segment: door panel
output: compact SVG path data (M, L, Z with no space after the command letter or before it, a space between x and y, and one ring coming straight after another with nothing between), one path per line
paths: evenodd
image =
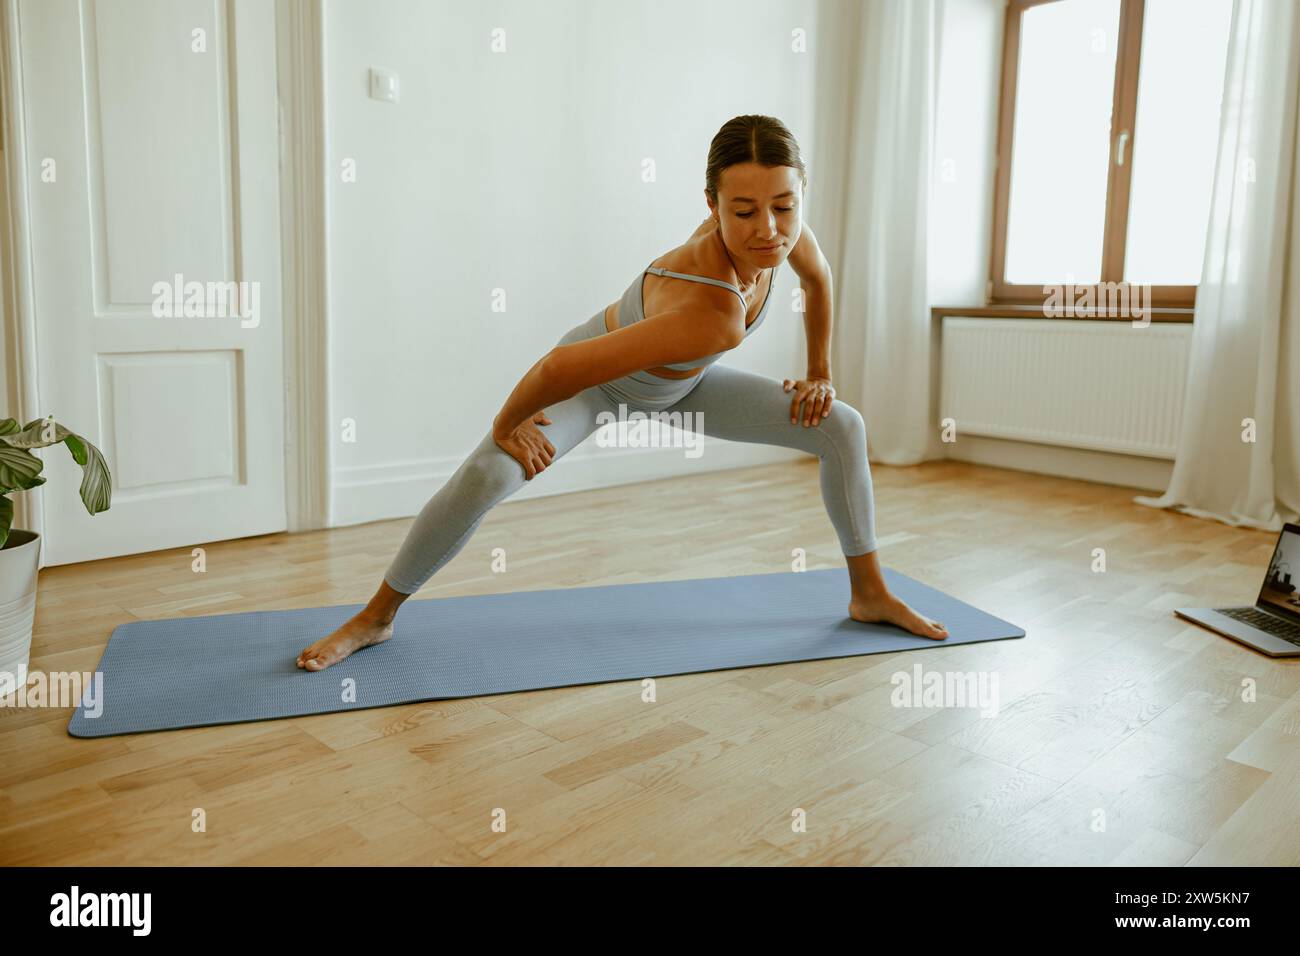
M279 259L278 142L274 4L250 0L23 0L18 19L26 116L40 410L101 447L114 479L113 507L92 518L77 496L81 473L63 446L39 451L45 461L45 564L57 564L284 530L283 386Z

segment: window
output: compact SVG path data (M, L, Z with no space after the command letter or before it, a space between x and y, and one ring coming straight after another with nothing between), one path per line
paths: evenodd
M1216 155L1232 0L1009 0L1004 48L990 287L994 303L1042 303L1059 294L1043 287L1093 288L1088 301L1107 303L1105 285L1147 286L1152 307L1192 307L1200 278Z

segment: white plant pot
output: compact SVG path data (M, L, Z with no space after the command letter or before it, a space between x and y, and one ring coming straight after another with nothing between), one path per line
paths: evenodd
M42 538L35 532L11 528L8 538L0 552L0 695L7 694L26 683L36 603L38 560Z

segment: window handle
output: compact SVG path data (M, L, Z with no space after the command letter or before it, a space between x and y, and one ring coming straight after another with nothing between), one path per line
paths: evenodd
M1119 167L1124 165L1124 159L1125 147L1130 135L1130 131L1124 130L1119 135L1117 139L1116 150L1116 163Z

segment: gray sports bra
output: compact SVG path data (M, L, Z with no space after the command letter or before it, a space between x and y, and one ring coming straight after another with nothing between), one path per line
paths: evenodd
M643 296L644 277L646 273L674 277L711 284L731 290L739 296L746 310L748 306L740 289L730 283L709 277L699 276L671 271L650 265L630 285L620 300L618 315L620 328L628 326L645 318ZM773 269L766 298L755 319L745 330L745 338L762 323L770 303L777 264ZM726 352L720 352L694 361L667 365L663 367L684 371L709 365L718 360Z

